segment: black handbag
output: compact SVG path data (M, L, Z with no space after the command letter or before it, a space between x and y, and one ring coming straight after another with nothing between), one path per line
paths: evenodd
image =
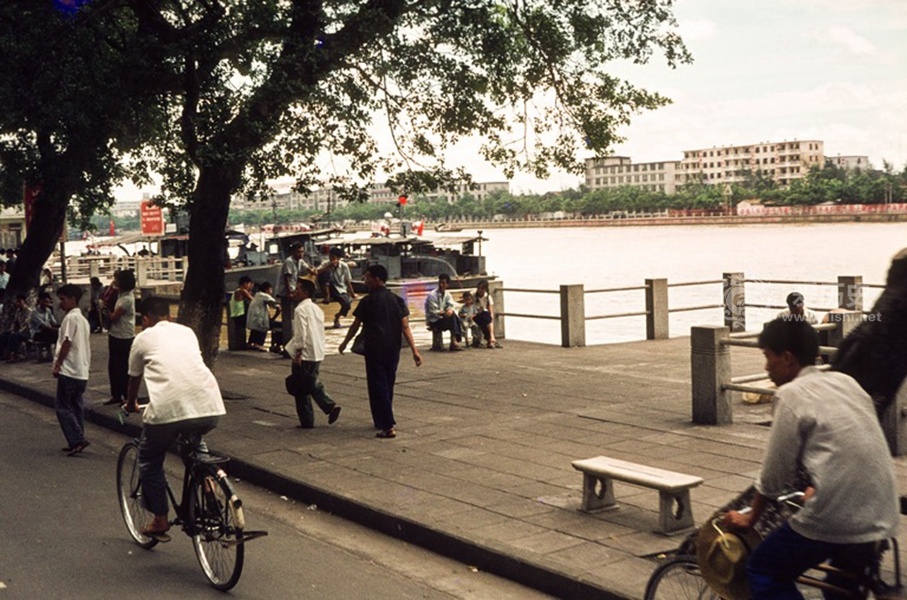
M354 340L351 348L351 352L360 355L365 355L366 345L365 346L364 330L356 336Z
M300 377L291 372L285 379L285 385L287 393L293 396L301 395L302 390L302 386L301 382Z

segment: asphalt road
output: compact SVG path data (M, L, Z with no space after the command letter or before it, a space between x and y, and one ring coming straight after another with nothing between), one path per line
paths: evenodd
M59 451L65 444L53 411L10 394L0 393L0 600L27 599L62 599L223 598L224 594L209 587L197 563L189 538L174 530L173 541L145 551L131 542L120 515L115 490L116 455L125 437L90 425L86 436L93 444L80 456L69 458ZM229 596L240 598L349 599L456 599L535 600L547 596L364 528L238 481L237 491L244 501L248 529L267 529L270 536L248 543L243 577ZM169 462L176 473L178 459Z

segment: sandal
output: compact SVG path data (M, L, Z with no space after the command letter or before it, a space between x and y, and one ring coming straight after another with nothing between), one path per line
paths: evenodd
M162 543L170 542L172 538L166 531L156 531L146 527L141 530L141 534Z
M379 431L376 435L377 438L386 439L391 439L396 437L396 433L394 428L390 428L390 429Z

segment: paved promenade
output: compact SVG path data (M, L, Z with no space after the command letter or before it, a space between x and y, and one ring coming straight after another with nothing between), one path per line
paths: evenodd
M229 410L220 427L207 438L212 449L235 458L228 471L235 476L453 557L478 568L503 575L563 598L641 598L657 554L674 548L680 539L656 534L658 495L656 491L616 484L619 510L595 514L579 513L582 475L571 467L571 461L600 454L700 476L706 481L691 493L697 524L751 482L757 471L768 432L769 407L735 404L735 425L719 427L693 426L690 421L689 338L569 349L503 339L504 350L473 349L457 353L423 351L426 363L417 370L404 349L396 391L397 439L377 440L371 425L362 357L330 353L321 367L327 390L344 407L339 421L330 427L320 415L313 430L298 430L293 401L282 388L290 363L269 353L221 352L216 370ZM0 386L45 403L51 402L55 386L48 363L0 364ZM88 395L89 420L116 429L115 408L100 406L108 397L106 335L92 335L93 365ZM757 350L732 348L734 375L759 372L763 363ZM907 493L907 460L897 459L901 493ZM329 346L336 347L339 333L330 331Z

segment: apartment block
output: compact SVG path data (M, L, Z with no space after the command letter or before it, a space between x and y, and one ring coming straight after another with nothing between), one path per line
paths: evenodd
M771 142L705 149L685 150L680 169L685 182L700 182L713 185L738 183L744 181L748 173L760 172L772 178L781 186L786 186L795 180L804 178L811 167L824 165L824 145L822 141L814 140L798 141Z
M869 170L873 167L870 165L868 156L860 156L856 155L850 156L843 156L839 155L834 157L826 157L826 161L846 170Z
M612 156L587 159L585 163L586 169L586 187L590 189L606 189L627 186L639 187L654 192L660 191L669 194L674 194L677 185L684 183L680 170L681 161L667 161L643 163L633 163L629 157Z
M435 190L428 192L413 194L413 199L424 199L428 200L443 199L450 203L454 203L463 196L470 195L480 201L484 200L487 196L495 192L509 192L510 188L509 180L501 182L477 182L470 186L462 183L452 192L448 190ZM375 184L371 186L369 202L378 203L397 203L400 194L385 186Z

